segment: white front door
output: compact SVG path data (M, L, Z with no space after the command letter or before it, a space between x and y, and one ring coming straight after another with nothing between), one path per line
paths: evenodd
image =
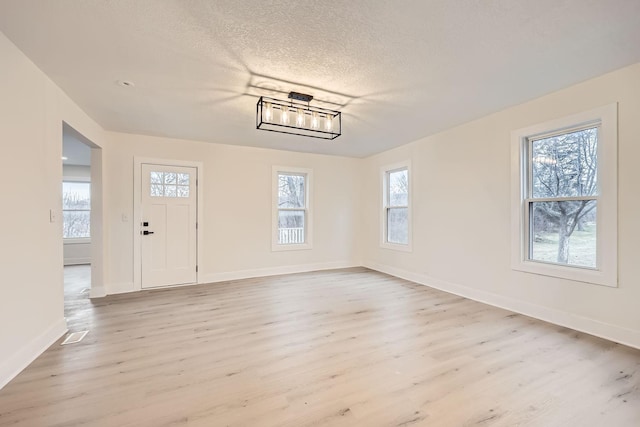
M197 283L196 265L197 233L196 229L197 209L197 191L196 186L197 168L149 164L142 163L141 168L141 247L141 288L149 288L182 284Z

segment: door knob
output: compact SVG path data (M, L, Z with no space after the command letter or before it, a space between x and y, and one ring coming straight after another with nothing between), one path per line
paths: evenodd
M147 235L154 234L154 232L146 230L145 229L142 233L143 235Z

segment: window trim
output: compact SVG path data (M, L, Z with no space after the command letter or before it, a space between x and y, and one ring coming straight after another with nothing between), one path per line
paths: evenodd
M380 247L386 249L405 252L412 252L412 194L413 190L411 164L410 159L396 163L387 165L380 168L381 193L380 236ZM389 184L388 179L389 173L405 169L407 170L409 187L408 192L408 201L407 205L408 219L408 240L407 244L395 243L391 243L387 241L388 215L388 209L393 207L388 205L388 198Z
M518 271L611 287L617 287L617 120L617 102L608 105L516 130L511 132L511 269ZM529 232L527 205L529 179L529 141L537 137L566 132L599 123L597 156L598 156L597 232L597 264L595 269L587 267L561 265L528 260Z
M272 251L308 250L313 248L313 201L312 197L313 193L312 187L313 183L313 170L308 168L281 166L274 165L272 168ZM278 213L280 209L278 206L279 174L305 175L305 205L304 209L298 208L285 208L285 210L304 210L305 214L304 231L305 239L304 243L290 244L278 244L279 233L278 222Z
M89 212L90 217L91 219L91 201L89 209L66 209L65 210L63 206L61 210L62 218L61 218L63 225L63 244L85 244L91 242L91 226L90 228L88 237L64 237L64 212ZM89 184L90 200L92 199L92 191L91 181L87 178L63 178L62 182L63 186L65 183L84 184ZM62 193L64 197L64 189Z

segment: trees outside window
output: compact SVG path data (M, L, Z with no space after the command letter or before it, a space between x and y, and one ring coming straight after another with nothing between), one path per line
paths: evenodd
M408 233L409 229L408 224L408 168L387 172L387 190L386 223L387 227L386 238L388 243L399 244L408 244Z
M305 186L306 175L302 174L278 173L278 244L300 244L305 242L306 193Z
M617 103L590 110L513 131L512 136L512 237L511 263L513 270L608 286L617 286Z
M597 210L598 187L597 183L598 169L597 148L599 127L588 127L554 135L529 140L529 159L530 177L529 196L526 201L530 215L530 240L529 256L531 260L595 268L597 255Z
M409 161L392 165L381 168L382 182L382 194L383 206L381 226L382 230L381 246L385 248L406 251L411 251L411 242L410 177L410 168Z
M273 166L273 193L272 197L273 211L273 226L272 251L288 250L310 249L312 238L311 192L312 170L300 168Z
M90 210L91 206L90 183L86 182L63 182L62 198L63 214L63 238L67 239L82 238L90 238Z

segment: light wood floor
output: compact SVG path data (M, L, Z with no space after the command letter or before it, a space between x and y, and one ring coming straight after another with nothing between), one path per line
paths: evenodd
M89 303L76 301L78 312L72 322L74 330L87 325L92 329L82 343L62 347L55 344L0 392L0 425L20 426L428 426L640 426L640 351L364 269L349 269L246 280L109 297Z

